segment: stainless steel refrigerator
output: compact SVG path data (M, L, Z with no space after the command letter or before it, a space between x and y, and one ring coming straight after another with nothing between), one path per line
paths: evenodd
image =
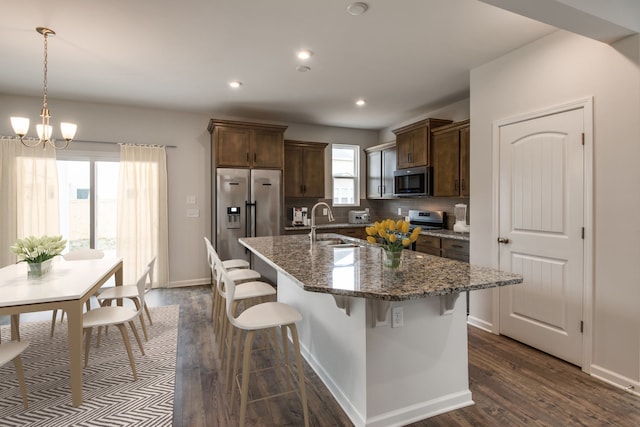
M250 260L250 254L238 242L238 238L256 236L272 236L279 235L281 208L281 170L217 168L216 203L216 249L221 259L228 259L237 258Z

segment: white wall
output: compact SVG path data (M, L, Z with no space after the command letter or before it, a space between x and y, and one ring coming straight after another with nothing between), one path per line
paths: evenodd
M492 229L492 211L495 201L492 194L492 124L496 120L541 109L592 96L594 100L594 249L595 263L593 267L595 286L594 294L593 325L587 325L586 333L593 336L592 373L620 385L640 384L640 245L640 169L638 165L640 154L640 35L632 36L611 46L563 31L559 31L473 70L471 75L471 179L473 183L471 198L474 216L471 256L472 263L490 266L495 255L489 251L498 233ZM473 293L471 315L493 328L492 315L497 308L492 305L492 290Z
M169 227L170 286L178 286L207 283L209 279L203 236L211 236L211 192L210 135L206 129L210 118L252 120L245 118L133 107L127 106L63 101L54 99L49 99L55 138L60 120L78 123L77 141L72 142L69 150L102 150L119 152L117 145L83 143L79 141L103 141L145 144L175 145L177 148L167 148ZM323 142L357 144L365 147L377 144L378 131L305 125L291 123L277 123L290 126L285 133L285 138L290 139ZM35 135L34 122L38 117L42 102L41 98L0 95L0 135L13 136L9 118L13 116L31 117L32 122L30 135ZM200 218L186 218L186 209L195 207L200 210ZM185 204L187 195L195 195L198 203L194 206ZM366 166L362 157L362 167Z

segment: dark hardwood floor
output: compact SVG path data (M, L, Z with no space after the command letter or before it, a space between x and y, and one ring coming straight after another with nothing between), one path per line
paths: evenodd
M494 335L469 326L469 365L470 387L476 404L412 424L411 427L450 426L612 426L640 427L640 398L586 375L577 367L557 359L505 337ZM224 427L238 425L238 409L231 413L213 332L213 325L210 319L211 293L207 286L170 289L156 289L148 294L148 305L153 306L180 304L180 308L173 427ZM302 426L301 406L296 394L268 401L249 404L247 426ZM352 426L350 421L312 370L305 364L307 391L312 426ZM262 376L252 387L260 394L272 389L278 382L275 376ZM37 316L41 319L50 319L50 312L24 316L23 322ZM269 354L256 353L255 359L259 364L269 358Z

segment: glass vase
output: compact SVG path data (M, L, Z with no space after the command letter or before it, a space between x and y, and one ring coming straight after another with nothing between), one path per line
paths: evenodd
M383 264L385 268L392 269L400 269L402 262L402 249L394 251L383 249L384 254L383 259Z
M43 276L51 270L52 260L50 259L40 263L28 263L28 278L37 278Z

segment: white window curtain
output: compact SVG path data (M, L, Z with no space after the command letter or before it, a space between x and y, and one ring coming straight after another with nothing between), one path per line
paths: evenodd
M117 212L117 254L124 259L124 283L133 284L153 257L158 257L155 264L154 287L167 285L169 275L168 266L168 226L166 152L164 147L121 144Z
M58 180L55 150L49 146L25 147L18 139L0 138L0 204L1 208L0 223L0 266L5 266L16 262L16 256L9 252L9 246L13 244L17 238L22 238L34 235L59 235L59 215Z

